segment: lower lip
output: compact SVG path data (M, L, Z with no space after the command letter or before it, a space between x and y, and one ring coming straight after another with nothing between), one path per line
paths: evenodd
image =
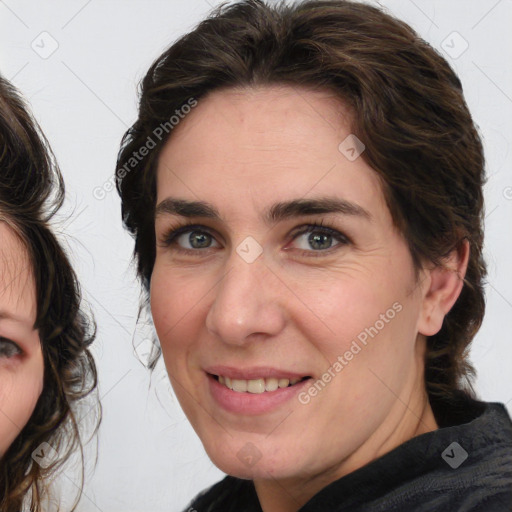
M308 384L309 378L292 386L258 394L246 392L236 392L219 383L213 376L207 374L210 392L217 404L226 410L233 413L254 415L267 413L276 409L296 396L304 386Z

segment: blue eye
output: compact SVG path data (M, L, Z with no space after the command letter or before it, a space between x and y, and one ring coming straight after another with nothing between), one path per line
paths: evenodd
M210 243L215 242L215 240L212 235L206 231L198 230L189 230L182 232L175 235L174 238L179 246L184 248L188 250L195 249L207 249L212 247ZM188 244L189 246L182 247L179 242L183 244Z
M0 358L9 359L22 354L22 351L19 346L10 340L0 336Z
M216 239L205 226L194 224L185 223L176 227L168 229L160 243L164 247L169 247L173 246L173 250L188 254L198 254L204 250L220 247ZM313 223L303 226L299 232L295 231L293 238L294 241L305 235L309 235L304 241L306 245L298 248L306 256L318 256L330 252L350 243L350 239L338 230L324 225L321 221L320 223Z
M319 254L311 254L314 253L318 253L327 252L340 246L347 245L349 242L348 238L338 231L320 224L312 224L307 226L293 237L295 242L302 237L303 245L297 248L303 250L304 255L308 253L312 256L316 256ZM309 235L306 237L303 235Z

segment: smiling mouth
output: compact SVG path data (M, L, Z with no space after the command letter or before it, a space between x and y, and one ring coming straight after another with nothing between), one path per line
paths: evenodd
M312 377L307 376L302 378L286 379L288 378L261 378L248 380L240 379L234 379L220 375L214 375L210 374L214 379L222 385L231 390L238 393L247 393L260 394L294 386L299 383Z

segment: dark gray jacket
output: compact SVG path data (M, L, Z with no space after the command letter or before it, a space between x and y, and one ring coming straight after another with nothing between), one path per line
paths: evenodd
M325 487L297 512L512 512L512 421L504 405L473 400L461 393L457 399L434 410L439 429L413 438L384 455ZM186 510L194 510L198 512L262 512L252 482L231 477L226 478L198 496Z

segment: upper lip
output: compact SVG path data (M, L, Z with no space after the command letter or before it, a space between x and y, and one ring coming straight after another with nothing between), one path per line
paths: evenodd
M301 373L270 367L263 366L243 368L239 367L219 365L207 367L203 370L212 375L227 377L232 379L249 380L262 378L293 379L301 379L310 375L306 373Z

